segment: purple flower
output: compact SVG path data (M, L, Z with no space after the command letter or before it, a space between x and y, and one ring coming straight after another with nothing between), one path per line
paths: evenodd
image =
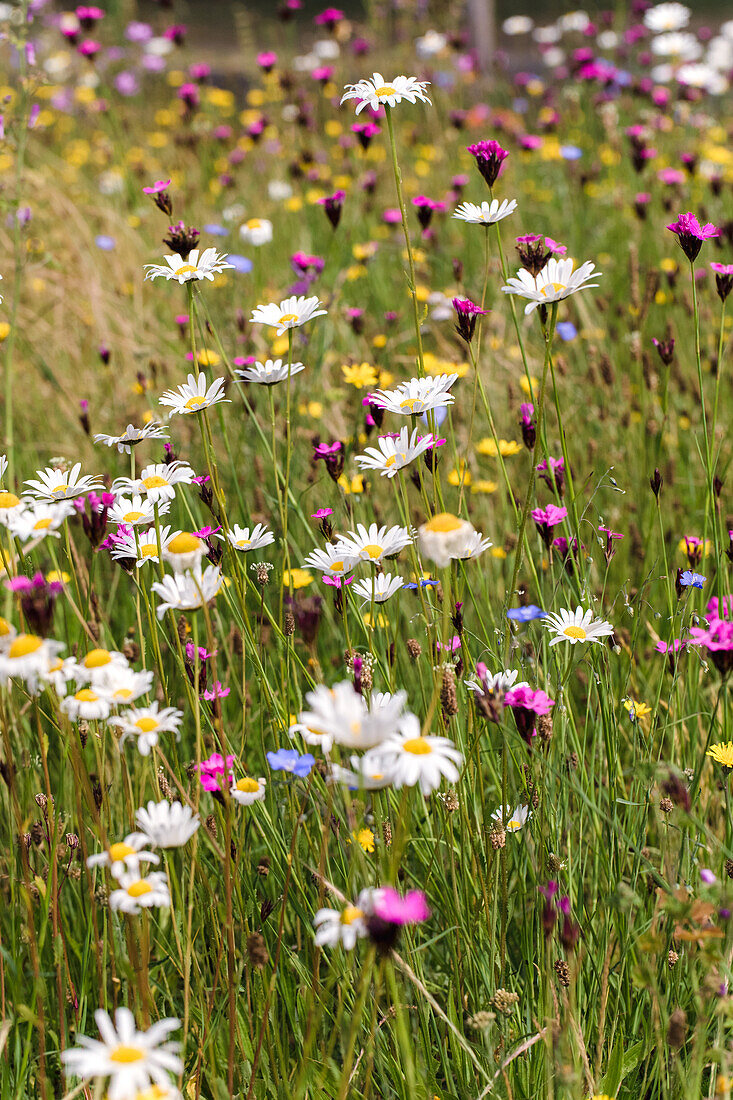
M372 907L374 914L384 921L401 926L426 921L431 915L424 893L418 890L410 890L403 898L393 887L382 887L375 891Z
M286 749L279 749L275 751L267 751L266 756L271 770L282 770L293 774L300 778L308 776L315 762L315 758L311 753L299 754L296 750Z
M456 332L469 344L473 337L478 316L488 315L488 312L469 299L453 298L452 303L457 315Z
M224 781L230 784L234 781L232 768L235 758L232 754L224 758L220 753L214 753L207 759L196 765L196 769L199 773L200 781L206 791L219 792L222 785L218 777L227 777Z
M545 611L541 608L533 604L528 605L508 609L507 614L507 618L511 620L526 623L545 616Z
M716 281L717 291L721 301L725 302L733 287L733 264L722 264L715 262L711 262L710 266L716 277Z
M477 167L489 187L493 187L501 169L502 164L509 154L498 142L493 139L489 141L482 141L468 146L466 150L475 157Z
M711 223L701 226L698 220L692 213L679 214L678 220L668 225L667 229L678 235L678 241L685 254L692 263L696 259L701 249L704 240L719 236L721 231Z

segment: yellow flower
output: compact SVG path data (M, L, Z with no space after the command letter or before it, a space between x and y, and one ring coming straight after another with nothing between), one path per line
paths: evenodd
M668 257L661 260L660 267L663 273L668 274L674 274L678 269L678 265L677 261L670 257Z
M498 483L488 479L479 479L471 485L471 490L472 494L488 494L496 492L498 488Z
M463 482L466 486L470 485L472 480L470 471L466 467L465 461L461 459L458 469L454 468L448 475L448 483L452 486L458 486Z
M351 479L347 478L346 474L342 474L338 481L338 484L346 495L352 494L361 494L364 490L364 480L362 474L357 474Z
M372 341L372 345L377 349L381 349L385 347L387 343L387 336L384 334L378 334L373 337Z
M346 269L346 277L348 281L355 281L363 277L367 274L367 267L363 264L357 264L351 265Z
M10 324L6 322L0 322L0 342L4 342L7 338L10 332L11 328Z
M432 376L456 373L461 379L467 374L470 368L467 362L456 363L449 360L443 359L430 352L425 352L423 358L424 366L426 373Z
M56 570L51 570L46 576L46 581L49 583L61 582L63 584L68 584L71 579L70 575L64 571L60 573Z
M496 457L499 452L503 458L518 454L522 448L520 444L514 440L509 441L503 438L499 439L498 452L496 443L493 438L488 437L480 440L476 446L477 453L483 455L491 457Z
M352 251L355 259L362 261L368 260L374 256L378 249L378 244L375 240L363 243L358 243L354 245Z
M374 621L370 611L366 611L363 616L363 620L365 624L369 629L373 629L375 620L378 626L383 629L389 625L389 620L383 613L379 612L376 615Z
M197 359L200 366L205 366L216 367L220 362L220 357L218 353L210 349L203 348L197 352Z
M683 537L678 544L678 550L686 556L688 548L688 542ZM704 552L706 557L709 556L712 550L712 544L711 540L706 540L704 547Z
M501 547L495 546L491 547L489 552L492 557L502 560L506 559L507 555L506 551Z
M726 743L718 743L714 745L707 751L706 755L710 756L713 760L724 768L729 769L733 769L733 742L730 741Z
M378 385L378 376L376 368L367 362L363 362L360 364L349 365L345 364L341 368L345 383L352 385L358 389L373 388Z
M520 379L520 386L522 390L526 395L530 395L530 390L529 383L526 376L522 376ZM539 385L539 379L534 376L530 376L531 378L532 389L537 392Z
M285 570L283 574L283 587L287 588L291 586L295 590L302 588L313 582L313 575L305 569L295 568L291 570Z
M651 713L651 707L643 702L636 702L631 699L625 699L622 704L627 711L632 722L638 721L648 717Z
M372 853L375 851L375 841L374 834L369 828L361 828L363 829L353 831L351 835L360 845L365 852Z

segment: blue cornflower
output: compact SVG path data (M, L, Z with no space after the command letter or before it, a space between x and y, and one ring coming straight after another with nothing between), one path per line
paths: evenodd
M238 254L230 254L226 257L228 261L238 273L246 274L252 270L253 262L248 258Z
M419 587L425 588L435 586L439 583L437 580L430 578L425 579L421 579L419 583ZM418 582L407 582L403 585L403 589L417 590L418 586Z
M113 251L116 247L116 241L114 237L103 235L99 235L95 237L95 243L98 248L103 251Z
M576 327L572 322L566 321L557 322L556 331L563 341L568 342L574 340L578 335Z
M574 145L568 144L560 147L560 154L563 159L573 161L580 159L583 155L583 150Z
M229 235L229 230L225 227L215 223L211 223L204 226L204 230L207 235L223 237Z
M298 777L303 778L308 775L315 762L315 758L311 753L299 754L295 749L277 749L279 750L266 752L268 763L272 770L281 770L292 773Z
M702 589L706 579L703 575L688 570L682 572L679 583L683 586L688 587L693 587Z
M529 622L544 616L545 612L541 608L533 604L526 606L511 608L507 611L507 618L520 622Z

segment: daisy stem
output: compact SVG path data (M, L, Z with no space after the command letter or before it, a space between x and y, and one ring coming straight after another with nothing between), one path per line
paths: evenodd
M288 571L288 594L292 596L292 583L288 542L288 504L291 458L291 398L292 376L293 330L291 327L288 331L288 371L286 395L286 447L284 497L283 526L283 545L285 564ZM283 590L281 586L281 610L282 606ZM282 621L282 609L280 618Z
M533 460L521 518L511 584L506 594L504 611L505 615L516 588L519 569L521 565L525 531L533 496L536 474L533 451ZM545 347L544 363L537 408L537 438L541 437L544 418L545 391L558 310L557 302L553 302L551 308L549 321L543 328ZM512 635L508 629L505 638L505 664L508 659Z
M416 282L414 261L403 193L401 172L398 161L391 109L388 103L384 105L389 137L391 156L396 189L407 253L410 279L409 284L413 306L417 346L417 358L418 370L420 377L424 377L425 373L420 322L419 305L416 293Z

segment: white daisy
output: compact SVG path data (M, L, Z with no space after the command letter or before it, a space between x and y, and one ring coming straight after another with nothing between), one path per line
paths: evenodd
M517 200L502 200L494 199L490 202L484 201L480 204L465 202L457 207L452 216L457 219L463 220L468 223L487 226L498 222L513 213L517 207Z
M304 567L316 569L325 574L335 577L343 577L352 572L359 560L356 555L345 555L332 543L328 543L324 549L316 548L308 554L303 563Z
M170 408L169 418L176 414L187 415L195 414L207 409L217 403L225 402L230 404L230 400L224 396L225 378L216 378L207 389L205 373L201 371L197 377L193 374L189 374L186 382L175 389L166 391L159 399L159 404Z
M247 527L242 527L236 524L227 531L225 536L235 550L247 552L260 549L275 542L275 535L267 529L265 525L258 523L251 529Z
M531 815L530 807L518 805L512 812L511 806L500 807L491 814L491 819L503 825L506 832L517 832L524 826Z
M368 106L375 110L384 105L394 107L404 99L413 104L418 101L432 104L425 91L430 82L422 82L413 77L401 75L388 82L380 73L375 72L371 79L364 79L355 84L346 85L341 100L341 104L349 100L360 100L356 108L357 115Z
M6 455L2 454L0 457L0 479L1 481L5 473L8 468L8 461ZM0 303L2 300L0 297ZM0 275L0 280L2 277Z
M372 523L368 529L362 524L357 524L357 530L339 538L336 545L336 550L344 555L355 557L362 561L379 562L384 557L394 556L412 541L412 536L407 529L396 525L389 528Z
M396 439L388 435L377 438L378 448L367 448L364 454L356 456L355 460L360 469L369 469L380 470L381 476L394 477L398 471L406 466L428 450L434 444L434 437L430 433L424 436L419 436L417 427L410 433L408 427L403 427Z
M528 686L524 680L516 684L519 675L519 671L507 669L501 672L493 674L486 673L483 677L476 680L465 680L464 685L467 689L481 695L506 693L513 687L521 687Z
M409 381L401 384L393 390L379 390L369 396L372 403L381 408L402 415L417 415L438 408L442 408L454 402L454 397L449 391L459 376L455 373L430 377L418 378L414 377Z
M648 9L644 12L643 19L644 25L655 34L680 30L688 25L691 12L685 5L675 2L664 2Z
M198 249L193 249L185 260L178 254L163 256L166 265L146 264L146 279L151 280L161 276L167 280L176 279L181 285L189 281L206 279L213 282L214 275L226 269L235 266L227 262L226 254L220 255L214 247L209 247L202 252Z
M109 552L114 560L135 559L137 569L149 562L157 563L159 559L159 553L157 533L155 527L151 527L145 532L141 531L137 534L133 531L116 533L114 545ZM173 533L170 525L160 528L160 543L163 553L168 545L180 532ZM152 511L152 502L146 501L146 506Z
M79 660L77 666L76 679L81 683L91 683L96 687L103 688L106 682L106 678L111 670L125 670L129 667L128 662L122 653L101 648L91 649L83 658Z
M153 872L141 878L139 872L129 872L119 877L120 888L110 893L109 904L111 909L137 916L143 908L169 908L171 902L167 875L163 872Z
M428 558L440 568L448 567L449 562L465 551L470 541L476 534L472 524L450 513L438 513L418 529L418 543L421 555Z
M253 246L258 247L270 243L273 237L273 227L272 222L267 219L252 218L239 227L239 236L244 242Z
M371 890L361 892L355 905L347 905L341 910L323 907L314 915L315 942L318 947L336 947L339 943L347 950L353 950L358 939L366 936L368 931L365 919L369 911L368 901L371 895Z
M188 464L178 461L168 464L150 464L143 468L138 479L120 478L114 483L136 493L146 493L148 498L155 503L164 500L173 500L175 496L175 486L181 484L191 484L195 472Z
M381 764L378 760L371 758L371 754L366 753L361 756L352 755L350 759L351 768L349 769L336 764L331 765L329 776L330 782L338 782L352 790L362 789L367 790L383 789L391 783L391 775L381 770Z
M424 797L437 789L443 777L453 784L458 781L464 758L448 737L422 736L419 719L414 715L408 713L402 721L400 732L389 737L375 749L369 751L370 765L390 775L392 784L397 788L419 785Z
M10 646L13 640L17 635L17 631L13 624L0 615L0 652L6 651Z
M381 603L385 602L403 588L404 584L403 578L397 574L394 578L388 573L364 579L354 583L351 591L360 596L365 603Z
M516 295L529 300L524 312L529 315L540 305L560 301L581 290L596 287L600 285L588 282L591 278L600 276L601 272L594 271L595 265L588 260L574 271L572 259L559 259L552 257L540 273L535 278L526 269L520 269L516 277L509 278L507 284L501 288L504 293Z
M153 583L152 590L162 599L156 610L157 618L162 618L167 610L179 611L197 609L210 602L218 593L223 581L220 570L215 565L208 565L203 573L198 572L178 574L167 576L161 581Z
M103 675L97 678L95 686L107 696L112 706L128 705L144 695L149 693L152 687L154 676L153 672L145 669L137 671L130 668L122 668L116 665L110 667Z
M145 850L148 842L148 838L139 834L129 834L124 841L111 844L108 849L88 857L86 862L89 869L95 866L108 867L111 873L115 878L119 878L127 872L134 872L139 873L139 866L141 862L158 863L160 858L155 854Z
M248 806L257 801L263 800L265 796L266 779L261 777L258 780L248 776L244 776L238 780L234 781L230 789L230 794L233 799L241 805Z
M549 642L550 647L567 640L572 646L579 642L600 642L603 637L607 637L613 633L613 625L604 620L594 618L592 609L585 610L579 605L574 612L566 608L557 613L551 613L542 618L541 622L556 635Z
M251 322L276 327L278 337L290 329L301 326L316 317L327 314L326 309L320 309L321 303L318 297L292 296L278 303L259 305L252 311Z
M72 695L65 696L59 707L72 721L104 719L110 715L111 705L108 699L93 688L85 686Z
M179 729L183 716L182 712L173 707L159 708L159 703L155 701L147 707L132 707L108 719L108 725L119 728L122 732L119 743L121 747L128 738L135 738L141 755L146 756L150 754L150 749L158 743L159 735L164 732L174 733L177 739L181 739Z
M170 803L164 800L158 803L149 800L146 808L137 809L135 821L145 840L153 846L166 849L183 847L198 829L201 823L198 815L188 806L177 801Z
M155 502L153 498L135 493L131 497L117 496L114 503L107 514L110 521L127 526L134 526L153 522L155 518ZM169 512L170 504L162 499L158 504L158 512L159 516Z
M163 557L177 574L189 570L200 571L201 563L208 550L206 543L200 538L191 532L178 532L167 544L163 549Z
M9 645L0 649L0 683L6 683L11 678L23 679L30 690L34 690L39 674L48 669L60 651L65 648L62 643L30 634L16 634Z
M271 385L287 380L289 372L291 377L305 369L302 362L293 362L288 373L288 362L281 359L272 360L268 358L264 363L257 361L251 366L243 370L235 371L243 381Z
M342 681L330 689L323 685L319 685L305 696L306 709L299 713L298 722L290 727L290 733L299 732L308 744L319 744L324 752L328 752L334 742L355 749L367 749L379 744L397 727L403 715L407 693L401 692L372 699L370 705L354 690L351 681Z
M55 656L47 667L41 669L38 674L39 682L52 688L60 699L66 696L68 685L72 680L76 680L77 664L75 658L71 657L64 659Z
M661 34L651 39L651 48L653 53L659 56L670 57L676 60L695 61L701 57L703 52L703 46L692 32L681 31Z
M171 1018L158 1021L146 1031L137 1031L132 1012L123 1006L116 1010L114 1024L110 1016L100 1009L95 1012L95 1018L101 1041L79 1035L76 1047L65 1050L60 1055L66 1075L87 1080L109 1078L108 1100L128 1100L154 1085L164 1089L170 1085L170 1076L182 1074L184 1068L182 1059L178 1055L179 1043L166 1040L170 1033L180 1027L180 1020Z
M14 523L18 522L26 508L26 503L15 494L7 490L0 489L0 524L9 527Z
M106 488L103 482L94 475L80 476L81 463L75 463L69 471L51 467L36 471L36 479L28 480L23 484L28 485L30 495L39 500L48 501L57 501L70 500L90 492L105 492Z
M65 501L58 504L47 504L32 502L28 502L25 508L11 517L8 525L14 537L18 537L22 543L32 540L39 540L47 536L60 537L60 530L65 520L74 513L73 502Z
M467 535L462 546L456 550L454 557L459 560L468 560L477 557L482 553L493 545L492 541L488 538L484 538L480 532L473 531Z
M116 446L119 453L131 454L132 448L147 439L168 439L168 433L160 420L152 419L140 428L136 428L130 422L122 434L117 436L101 433L95 434L93 438L94 442L110 447Z

